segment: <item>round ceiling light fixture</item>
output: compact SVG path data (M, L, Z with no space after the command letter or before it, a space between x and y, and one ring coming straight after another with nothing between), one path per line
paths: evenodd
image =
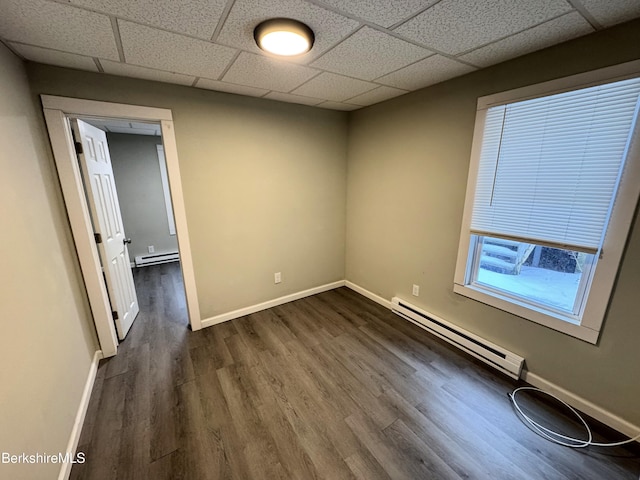
M254 38L258 46L263 50L270 53L281 56L294 56L303 54L309 51L312 47L315 39L313 31L306 25L296 20L285 18L275 18L261 22L254 30Z

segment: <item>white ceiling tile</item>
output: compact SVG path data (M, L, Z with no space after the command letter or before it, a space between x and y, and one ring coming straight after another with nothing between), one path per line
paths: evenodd
M361 108L360 106L353 105L337 102L327 101L316 106L323 108L330 109L334 110L349 111L355 110Z
M93 119L89 118L84 120L94 126L110 133L119 133L145 135L151 135L158 136L161 134L160 125L156 124L139 122L130 122L113 119Z
M37 62L93 71L98 69L93 59L99 59L106 73L191 86L197 78L197 87L214 90L345 110L366 106L473 71L465 62L483 67L590 33L593 29L579 12L607 27L640 16L640 0L258 0L0 0L0 39L25 58ZM279 16L298 19L308 24L316 33L315 46L309 54L283 60L259 51L253 39L253 30L260 21ZM121 63L112 22L116 16L126 63ZM374 24L389 28L399 25L390 36Z
M577 12L570 13L549 21L543 24L481 48L464 55L459 58L479 66L484 67L522 55L593 32L593 27Z
M392 86L409 90L416 90L469 72L474 70L474 68L439 55L434 55L402 69L380 78L375 81Z
M291 92L293 94L325 99L339 102L373 89L377 86L375 84L331 73L323 73Z
M150 80L183 85L192 85L196 77L157 70L105 60L100 61L105 73L109 74Z
M347 100L345 101L348 103L361 106L367 106L405 94L407 90L398 89L393 87L381 86L370 91Z
M87 70L97 72L98 69L92 57L83 56L44 48L12 43L10 43L11 47L21 55L27 59L35 62L83 70Z
M342 11L384 27L390 27L402 20L408 18L412 15L430 5L434 4L438 0L388 0L384 1L368 0L352 0L348 1L340 0L322 0L324 3Z
M79 5L105 12L123 19L127 19L190 35L209 40L213 34L225 6L227 0L86 0L70 0L72 4Z
M39 46L78 54L115 60L119 59L117 48L110 20L106 15L81 10L71 6L42 0L2 0L1 4L0 25L0 36L7 40Z
M640 0L579 0L582 4L595 18L599 22L603 25L608 27L640 16Z
M110 128L131 128L131 123L127 121L122 120L110 119L83 119L92 125L105 131L109 131Z
M188 75L200 76L214 79L221 75L236 53L233 49L208 42L187 37L124 21L119 21L119 26L126 62L132 64Z
M433 52L368 27L364 27L309 65L322 69L366 80L371 80L433 54Z
M202 78L199 78L196 84L196 87L205 89L250 96L260 97L265 95L269 90L240 85Z
M148 130L150 129L154 131L157 130L159 131L160 127L160 125L141 122L130 122L130 125L132 129Z
M318 73L318 71L307 67L244 52L242 52L227 72L223 79L225 82L232 83L270 90L274 90L282 92L288 92L295 88Z
M156 136L160 136L159 130L159 126L158 128L145 128L143 129L139 128L135 128L131 129L131 134L142 135Z
M295 103L314 106L325 101L325 99L321 99L291 94L278 92L272 92L263 97L269 99L276 100L289 103Z
M513 34L570 11L572 7L564 0L496 0L488 1L466 0L443 0L398 28L396 32L436 50L455 55L471 50Z
M159 135L156 129L150 128L138 129L140 128L127 128L129 129L118 127L109 127L109 131L112 133L118 133L131 134L140 135L155 136Z
M217 41L246 51L263 54L254 41L253 32L256 26L261 22L269 18L282 17L295 19L305 23L315 32L315 42L313 48L308 54L299 56L290 60L296 63L307 63L318 56L358 27L360 23L315 5L299 0L280 0L276 2L269 0L236 0L219 34Z

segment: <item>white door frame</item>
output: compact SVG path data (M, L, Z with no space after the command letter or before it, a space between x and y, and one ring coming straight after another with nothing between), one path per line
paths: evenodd
M111 308L106 290L81 176L68 120L69 116L107 117L160 123L175 221L188 312L191 329L195 331L202 328L186 216L174 129L171 110L167 109L104 102L46 95L41 95L43 110L79 260L92 312L101 349L105 357L117 354L118 342L113 322Z

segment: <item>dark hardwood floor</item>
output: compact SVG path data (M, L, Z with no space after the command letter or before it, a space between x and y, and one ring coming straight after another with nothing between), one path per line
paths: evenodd
M639 479L640 460L635 449L571 449L551 444L526 428L514 414L507 395L517 383L480 364L382 307L344 287L195 332L189 331L178 263L137 269L135 276L141 311L116 357L101 361L78 450L86 453L86 463L73 466L72 479L240 479L462 479ZM555 406L534 399L526 402L536 415L570 432L576 428Z

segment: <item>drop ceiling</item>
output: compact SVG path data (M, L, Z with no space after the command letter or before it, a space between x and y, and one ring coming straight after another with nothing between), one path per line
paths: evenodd
M145 123L133 121L107 119L83 118L84 121L108 133L118 133L151 136L161 136L161 129L159 124L151 123Z
M340 110L353 110L392 98L487 66L609 27L640 16L640 0L190 0L0 0L0 40L21 57L31 61L96 72L151 80ZM253 41L253 29L260 22L271 17L288 17L303 21L315 31L316 41L313 49L306 55L290 60L276 59L259 50Z

